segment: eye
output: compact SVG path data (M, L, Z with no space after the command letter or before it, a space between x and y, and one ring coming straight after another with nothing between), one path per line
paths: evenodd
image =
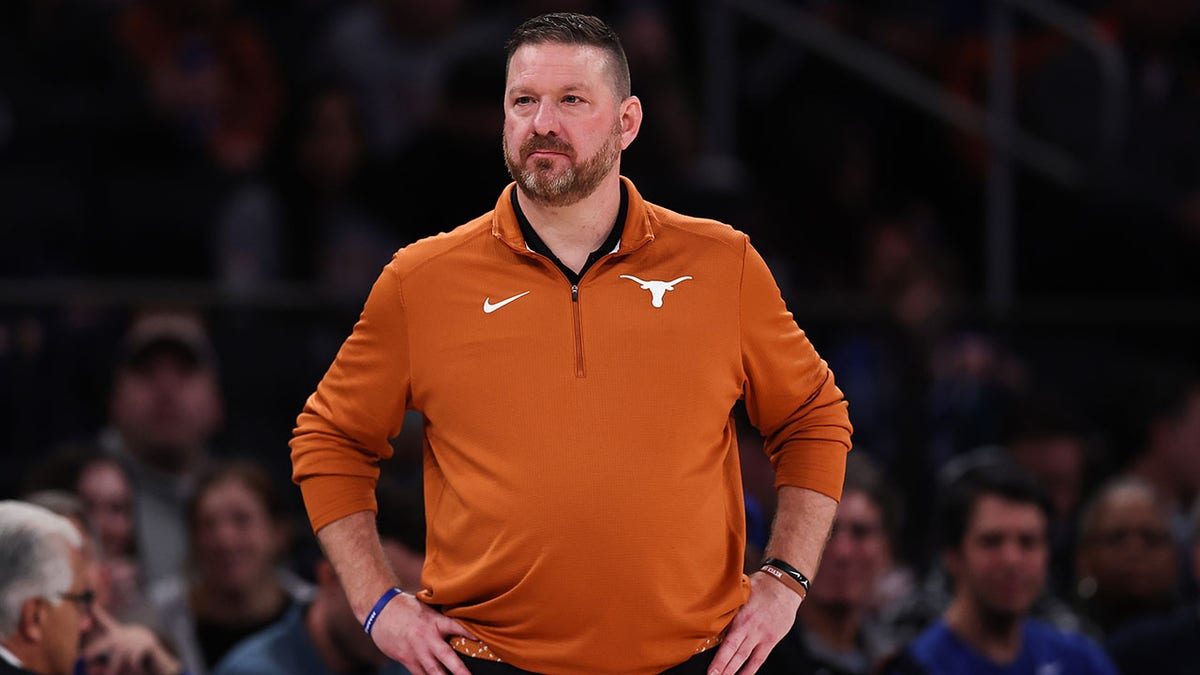
M518 106L531 104L533 102L533 98L530 96L519 96L514 99L513 103Z
M583 101L581 98L575 95L567 95L562 98L564 103L571 104L582 103Z

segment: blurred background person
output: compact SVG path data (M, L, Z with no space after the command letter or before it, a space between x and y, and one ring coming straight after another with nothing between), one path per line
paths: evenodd
M224 420L224 407L218 381L216 355L199 315L185 312L152 312L134 317L122 342L120 358L114 372L109 404L109 425L99 434L101 448L120 461L135 485L135 519L138 541L148 543L140 550L143 576L147 585L180 572L187 546L185 508L200 473L212 460L210 444Z
M1071 584L1075 576L1074 555L1078 540L1078 521L1086 494L1099 470L1100 462L1094 447L1095 431L1088 422L1068 401L1066 395L1051 390L1048 386L1034 385L1014 406L1004 433L1004 446L1015 463L1039 484L1050 500L1052 508L1049 532L1051 574L1047 588L1058 597L1069 597L1072 591Z
M145 93L155 112L172 128L180 145L199 148L221 170L236 174L256 167L263 156L280 113L282 93L274 59L258 28L238 14L236 0L144 0L126 4L117 22L116 36L143 80Z
M1129 406L1134 412L1134 434L1129 446L1137 449L1126 467L1129 472L1154 486L1170 515L1171 531L1180 547L1186 545L1190 530L1188 514L1200 491L1200 377L1181 363L1157 363L1145 367L1137 377Z
M34 465L24 481L24 493L57 492L69 495L76 500L81 513L80 520L88 523L86 530L94 533L96 541L94 563L101 568L107 592L98 592L97 603L114 616L127 620L148 621L152 618L144 597L134 517L134 498L132 481L120 463L112 457L101 453L98 447L84 445L67 445L54 452L40 463ZM72 516L76 508L60 504L59 509L47 504L41 504L64 516Z
M373 170L366 157L359 103L346 86L332 79L313 82L297 92L262 176L235 190L218 215L215 252L218 280L235 292L254 292L284 280L311 283L331 297L358 297L368 290L376 272L403 241L376 213L370 191Z
M90 627L83 635L81 648L75 671L76 675L182 675L183 666L157 635L145 626L137 623L123 623L114 618L106 608L117 591L106 574L102 564L104 553L95 543L100 538L91 524L85 505L77 496L65 491L45 490L26 495L26 501L68 519L82 537L82 552L90 588L95 595L89 605Z
M1081 518L1076 564L1077 607L1085 620L1106 636L1136 619L1170 613L1179 601L1179 551L1171 530L1170 506L1154 486L1137 477L1119 476L1103 486L1085 509Z
M1154 617L1133 622L1115 633L1108 642L1108 648L1123 675L1182 675L1200 672L1200 597L1196 597L1171 615L1163 617ZM1194 583L1200 588L1200 503L1191 513L1190 574Z
M897 589L884 587L889 578L903 577L893 553L897 527L902 518L901 507L890 485L865 455L851 453L847 458L846 478L831 535L809 593L802 604L794 627L776 646L760 669L760 673L826 673L830 675L863 675L873 672L881 658L897 646L875 618L880 606Z
M333 675L339 673L378 673L382 675L406 675L410 672L400 664L385 657L365 632L353 612L332 566L324 557L315 560L316 587L311 603L298 604L276 623L247 638L227 654L213 671L213 675ZM403 490L385 480L379 484L377 492L379 515L376 521L384 551L403 588L419 588L421 566L424 558L425 526L422 498L419 490Z
M938 509L945 565L955 585L952 598L941 619L916 638L885 671L892 673L920 672L953 674L994 672L1037 673L1048 671L1116 675L1117 671L1101 648L1083 635L1062 631L1030 617L1030 611L1044 589L1049 561L1047 537L1051 508L1047 498L1030 478L1009 465L985 465L968 472L947 487Z
M44 508L21 502L6 500L0 502L0 568L0 673L16 675L72 675L79 652L81 637L91 626L90 606L93 595L88 583L80 533L68 520Z
M188 536L190 547L186 574L164 580L151 587L150 598L158 613L161 629L177 647L191 675L204 675L237 643L282 618L295 602L307 600L312 588L283 566L291 529L290 516L269 475L258 465L244 459L212 467L199 481L188 509Z

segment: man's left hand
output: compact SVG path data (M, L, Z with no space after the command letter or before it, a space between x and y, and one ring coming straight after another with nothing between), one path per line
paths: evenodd
M708 670L708 675L751 675L757 671L774 647L792 627L801 601L800 596L779 581L762 572L756 572L750 576L751 590L749 598L735 616Z

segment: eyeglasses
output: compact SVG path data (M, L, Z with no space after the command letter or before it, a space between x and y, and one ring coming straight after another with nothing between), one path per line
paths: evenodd
M60 598L74 603L84 611L90 611L95 599L95 592L91 589L86 589L76 593L64 592L59 594Z

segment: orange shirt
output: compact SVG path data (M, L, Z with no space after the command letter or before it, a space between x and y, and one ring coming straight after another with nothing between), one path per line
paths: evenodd
M546 673L655 673L685 660L724 629L750 592L743 568L745 521L732 406L743 397L752 422L763 432L779 485L796 485L839 498L851 431L845 401L830 372L788 312L770 272L745 235L715 221L689 218L644 201L627 179L629 205L619 250L598 260L574 288L553 262L526 249L506 188L493 211L452 231L414 243L396 253L369 295L359 321L300 416L291 446L294 469L314 529L357 511L374 510L373 485L407 408L424 413L427 552L419 598L463 623L502 659L522 669Z

